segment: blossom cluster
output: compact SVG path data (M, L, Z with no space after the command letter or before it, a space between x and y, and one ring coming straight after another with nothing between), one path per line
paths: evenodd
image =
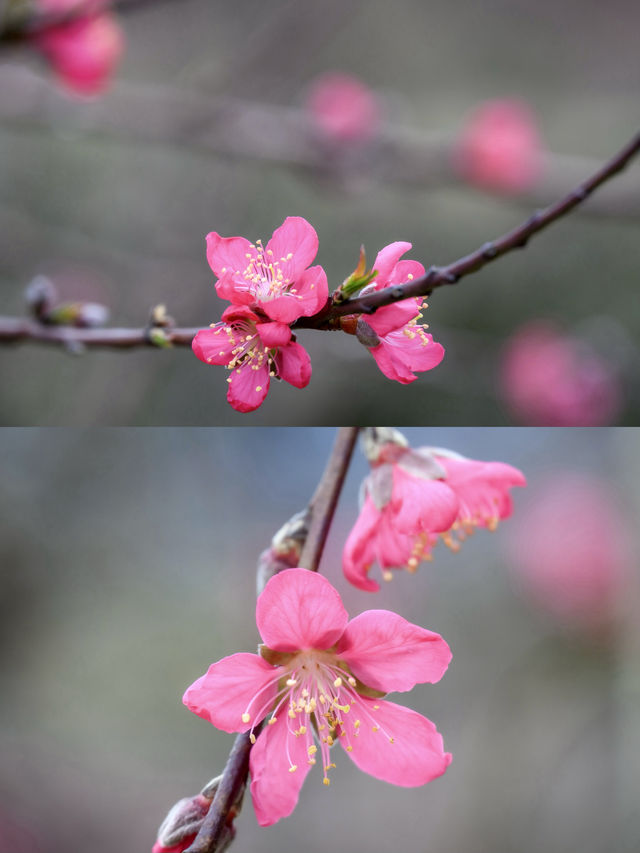
M195 355L206 364L225 365L229 370L227 400L239 412L253 411L261 405L268 392L271 379L282 379L298 388L306 387L312 374L309 354L296 339L291 327L299 318L314 316L329 304L329 293L326 273L320 265L312 265L318 250L318 237L313 227L303 217L288 217L265 245L259 240L253 243L242 237L223 238L216 231L207 235L207 260L217 279L217 295L231 304L223 312L221 321L197 333L192 344ZM424 300L413 298L380 309L366 321L366 334L356 317L346 319L341 328L356 334L370 350L379 367L387 377L405 384L416 379L415 371L428 370L440 363L445 351L419 323ZM422 263L400 259L411 247L411 243L395 242L380 251L372 269L359 285L363 293L408 281L425 273Z

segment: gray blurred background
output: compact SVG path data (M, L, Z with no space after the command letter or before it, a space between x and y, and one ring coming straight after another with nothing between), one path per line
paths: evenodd
M255 648L254 591L256 558L279 526L309 500L333 441L333 429L241 430L6 430L1 431L0 540L2 552L0 753L0 849L20 853L147 851L165 811L179 797L194 793L222 767L233 740L181 706L182 691L218 657ZM434 719L455 759L444 777L421 789L400 790L361 774L339 753L330 789L311 772L294 816L269 829L258 828L249 799L239 821L235 849L264 851L366 849L374 853L396 849L458 853L565 851L633 853L640 844L637 804L640 791L640 682L636 561L631 562L625 622L609 637L574 631L516 593L506 547L511 532L527 520L527 506L544 480L565 471L599 477L610 489L629 530L640 508L640 439L632 430L481 430L432 428L406 430L411 443L445 446L475 458L501 460L522 468L530 484L515 494L515 516L492 533L480 531L453 556L441 544L414 577L402 572L376 596L347 587L340 570L341 546L357 514L357 489L367 469L359 451L353 460L321 569L339 590L351 615L370 608L388 608L443 635L453 649L453 662L439 685L421 686L397 699Z
M427 264L450 262L523 220L537 205L549 203L615 153L637 129L640 68L637 58L640 5L629 0L540 0L489 0L480 4L417 0L330 2L231 0L175 0L125 14L127 49L112 94L95 104L69 106L35 54L26 49L2 52L0 67L0 314L22 314L24 287L36 273L54 277L64 296L107 302L115 325L143 326L152 305L165 302L180 326L204 326L218 319L222 310L205 257L204 236L208 231L266 239L288 214L302 215L312 222L320 237L319 259L333 288L353 269L361 242L373 260L378 249L397 239L414 242L413 257ZM598 199L532 242L526 249L433 296L427 318L434 336L448 349L444 363L407 388L385 379L363 348L350 336L305 332L299 337L312 356L313 378L306 392L278 384L259 411L246 418L224 402L226 372L197 363L189 351L91 352L80 358L30 345L1 352L0 422L10 425L186 425L371 423L498 424L510 421L495 390L501 345L516 326L533 317L549 316L608 355L625 376L627 401L619 423L637 423L640 417L637 339L640 315L629 310L638 288L638 166L603 190ZM336 69L354 73L381 95L387 120L396 128L448 137L457 134L470 110L485 99L517 95L532 104L549 149L567 157L566 166L533 197L504 200L444 181L437 169L414 186L385 179L384 169L362 152L337 169L311 170L234 154L235 145L224 139L224 122L213 123L214 150L198 143L209 121L208 100L229 96L268 106L299 107L315 75ZM137 136L123 133L119 104L135 93ZM44 81L44 93L28 105L25 90L34 73ZM621 194L630 217L603 216ZM260 148L261 125L243 129ZM202 111L185 107L202 99Z

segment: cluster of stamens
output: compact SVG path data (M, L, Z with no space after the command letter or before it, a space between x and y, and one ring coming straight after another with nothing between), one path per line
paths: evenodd
M393 744L393 739L376 720L356 690L358 683L343 662L338 660L331 652L309 650L295 654L286 667L278 667L273 679L251 701L242 717L244 724L254 720L250 733L251 742L255 743L254 726L270 712L265 724L274 725L282 714L286 715L288 734L286 745L289 772L294 773L298 768L292 759L289 750L290 738L304 738L307 763L314 766L317 762L316 755L320 752L323 768L323 784L329 785L328 771L336 766L330 759L330 749L338 739L342 740L347 752L352 752L362 726L369 725L373 732L380 732ZM260 707L259 694L272 685L275 680L278 685L277 697ZM374 704L373 709L377 710L381 707Z
M402 331L405 336L411 340L419 336L422 347L431 343L426 331L429 327L428 324L420 324L419 321L424 317L423 312L429 305L425 302L421 303L419 313L405 325ZM410 280L414 277L410 275L408 278Z
M290 252L285 256L276 259L272 250L264 248L261 240L257 240L255 244L250 244L250 250L245 255L248 263L244 270L230 270L223 268L222 273L232 272L235 277L235 286L237 290L244 290L250 292L257 302L264 302L284 295L299 299L303 298L298 295L294 286L295 282L287 273L289 264L294 254Z
M257 332L255 324L246 318L228 323L213 324L214 335L225 334L232 347L230 353L231 357L226 366L228 370L232 371L242 366L248 366L255 371L260 370L266 362L271 377L277 377L277 368L275 360L276 349L270 348L264 345ZM220 350L219 355L224 357L227 351ZM262 390L262 386L256 386L255 390L258 392ZM230 383L232 379L231 375L226 381Z

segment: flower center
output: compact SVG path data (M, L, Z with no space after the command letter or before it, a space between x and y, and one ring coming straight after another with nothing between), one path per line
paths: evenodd
M256 244L249 245L252 251L245 253L248 263L244 271L236 271L236 275L241 275L245 283L236 285L238 289L250 291L258 302L269 301L281 296L290 296L298 299L302 298L293 286L294 282L291 276L290 262L294 256L291 252L279 259L275 257L272 250L264 248L261 241L257 239Z
M270 348L264 345L253 322L247 319L241 319L217 325L214 332L215 335L226 334L229 342L232 346L229 360L225 366L231 371L249 364L252 370L260 370L266 362L271 377L276 377L278 373L275 357L278 348ZM223 356L226 352L222 349L219 354Z
M330 749L339 737L344 740L346 751L352 752L362 725L370 725L373 732L380 732L393 744L393 739L376 720L369 708L362 700L359 690L378 695L382 695L359 683L344 662L338 659L333 652L311 649L284 656L288 659L283 666L278 666L274 677L279 687L276 699L260 706L259 693L254 696L242 717L246 724L252 719L257 723L271 712L266 725L274 725L281 715L286 715L287 737L287 755L290 773L298 770L289 753L289 737L304 738L308 765L316 765L316 754L320 751L323 767L323 784L329 785L328 771L335 766L330 759ZM256 740L252 727L250 734L252 742ZM375 704L372 709L377 710L381 707Z

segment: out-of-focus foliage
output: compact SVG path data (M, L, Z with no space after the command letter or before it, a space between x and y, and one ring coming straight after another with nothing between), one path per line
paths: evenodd
M108 303L114 324L144 326L150 307L163 302L181 326L205 326L218 319L222 310L205 257L204 236L209 231L267 238L286 215L299 214L311 221L320 236L319 260L335 288L354 266L362 242L370 255L397 238L414 242L413 257L427 264L449 262L518 223L531 211L531 203L492 198L465 187L402 187L368 174L365 156L331 176L202 150L188 143L164 145L161 133L145 144L118 136L118 115L113 115L112 132L95 135L67 129L61 105L44 123L4 122L0 126L0 314L21 314L24 287L37 273L55 277L64 298ZM637 130L637 94L640 83L636 35L640 26L640 7L629 2L496 0L478 5L410 0L337 3L182 0L144 7L123 17L128 45L116 86L171 87L212 97L222 95L285 106L302 105L316 75L338 68L354 74L383 95L385 120L421 131L458 133L470 111L485 99L517 95L532 105L551 151L606 160ZM356 340L339 333L304 332L299 337L311 353L314 375L305 392L278 385L258 413L242 417L224 403L226 371L205 369L188 351L91 352L80 358L32 345L2 351L1 422L7 424L331 424L349 422L507 423L496 389L501 344L518 324L541 315L585 336L637 375L638 356L631 343L640 330L640 319L629 310L637 291L637 221L593 218L577 213L511 256L433 297L425 319L448 351L443 364L405 388L383 378ZM29 63L42 76L49 72L22 47L0 56L0 75L17 63ZM621 422L639 421L638 387L627 387L628 403ZM20 90L0 86L0 100L20 98ZM111 113L109 94L97 108ZM167 127L180 119L169 112Z
M236 651L253 651L258 640L254 618L256 559L280 525L309 500L333 441L333 430L245 430L1 431L0 440L4 474L0 488L2 566L0 750L0 840L19 833L37 840L10 848L25 853L62 853L82 846L96 853L149 850L166 809L181 797L192 794L221 769L234 739L190 714L180 702L183 691L214 660ZM396 848L457 853L568 851L633 853L640 839L637 809L639 723L637 589L627 594L624 623L614 638L575 632L520 597L511 585L506 543L539 485L562 470L601 478L626 509L622 516L629 525L640 509L640 445L634 432L606 430L460 430L438 428L406 430L411 444L445 446L476 458L505 460L526 472L530 487L515 492L515 519L502 522L495 533L477 531L454 556L441 543L415 576L401 572L375 596L347 585L340 570L341 547L356 517L358 485L368 469L359 451L349 473L321 570L339 590L351 615L370 608L386 608L442 634L454 651L451 666L439 685L414 688L410 705L435 721L454 757L446 776L423 788L405 791L364 776L338 753L330 789L310 773L294 816L269 830L259 829L248 801L238 824L238 849L272 852L297 848L302 832L308 852L349 847L377 852Z

